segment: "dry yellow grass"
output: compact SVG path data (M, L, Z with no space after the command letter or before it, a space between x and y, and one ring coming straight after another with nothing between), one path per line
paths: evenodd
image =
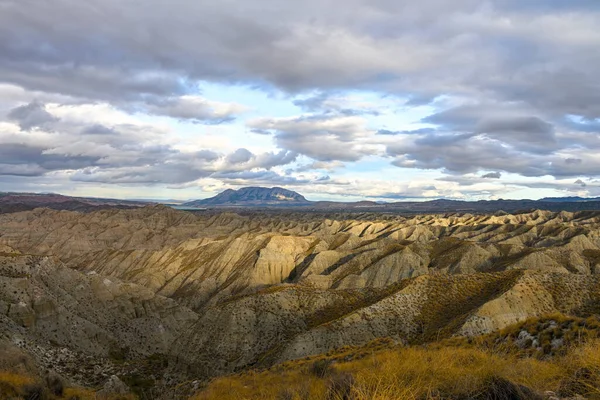
M23 390L26 386L34 384L35 382L33 378L25 375L17 374L10 372L0 371L0 398L17 398L23 394Z
M43 399L52 400L67 399L90 400L135 400L138 398L134 395L109 396L100 397L92 390L84 388L74 387L65 388L63 395L59 397L51 394L45 386L40 380L28 375L20 374L7 371L0 371L0 399Z
M351 361L334 363L329 373L323 379L310 372L310 365L321 358L291 362L270 370L218 378L212 381L207 388L195 396L194 400L288 399L292 400L343 399L342 395L337 396L332 387L338 379L348 386L353 400L425 399L486 398L493 385L505 384L528 389L537 392L554 391L566 396L580 394L591 397L600 395L600 341L593 340L582 346L571 349L567 355L544 360L531 357L524 358L515 354L499 353L475 347L462 347L450 346L393 348Z

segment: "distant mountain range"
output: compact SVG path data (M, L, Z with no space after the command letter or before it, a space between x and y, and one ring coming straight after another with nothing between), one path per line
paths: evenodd
M268 188L260 187L248 187L235 190L229 189L213 197L186 202L174 202L167 205L181 209L234 209L253 208L276 209L291 209L301 211L333 211L407 213L482 213L523 212L539 209L553 211L569 211L600 210L600 198L565 197L547 198L536 200L495 200L465 201L441 199L428 201L402 201L385 203L372 201L344 202L326 201L310 201L299 193L279 187ZM52 193L0 193L0 214L29 210L40 207L64 210L87 212L103 208L133 208L142 207L157 202L138 200L124 200L104 198L73 197Z
M149 202L135 201L104 198L79 197L67 196L54 193L30 193L8 192L0 192L0 213L25 211L40 207L50 208L58 210L66 210L87 212L104 208L132 208L141 207L149 204Z
M403 201L384 203L372 201L345 202L323 201L309 201L302 195L293 191L278 187L269 188L259 187L248 187L235 190L229 189L211 198L191 201L180 205L184 208L254 208L258 207L275 208L295 208L308 211L317 211L321 210L399 212L417 213L436 212L505 212L525 211L536 209L544 209L554 211L600 210L600 198L565 197L557 198L547 198L539 200L497 200L463 201L442 199L427 201Z
M600 197L588 198L586 198L574 196L575 197L549 197L540 199L539 201L546 202L595 202L600 201Z

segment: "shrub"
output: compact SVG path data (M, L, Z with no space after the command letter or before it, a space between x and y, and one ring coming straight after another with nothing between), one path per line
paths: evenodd
M331 374L334 369L332 365L333 364L332 360L328 359L321 359L313 362L310 367L310 373L315 376L319 378L324 378Z
M48 397L44 387L38 384L30 384L23 387L22 392L22 398L25 400L46 400Z
M46 377L46 384L50 392L51 393L56 396L63 396L64 392L64 385L62 379L56 374L51 372L47 372Z
M527 387L522 385L516 384L504 378L496 376L493 376L485 385L484 389L481 393L474 397L474 399L483 400L541 400L542 397Z

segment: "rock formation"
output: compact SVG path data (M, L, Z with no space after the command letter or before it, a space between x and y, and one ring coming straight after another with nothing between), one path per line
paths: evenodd
M326 352L347 345L361 345L377 338L390 337L397 343L418 343L456 335L475 335L491 332L527 318L557 312L582 316L600 313L600 212L536 212L517 214L476 215L468 214L423 215L262 212L223 213L210 211L190 213L158 205L129 210L111 209L85 213L44 209L0 215L0 332L11 344L23 341L41 346L108 358L126 350L125 358L136 359L159 354L169 360L169 370L204 377Z

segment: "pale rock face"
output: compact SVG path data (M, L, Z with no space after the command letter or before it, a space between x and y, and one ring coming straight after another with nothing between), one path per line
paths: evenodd
M508 269L522 269L542 271L565 273L569 273L565 266L561 265L554 260L547 254L543 252L535 252L525 256L519 260L508 267Z
M334 250L325 250L316 254L315 256L308 266L303 272L302 276L307 277L313 275L320 275L325 272L327 268L333 265L337 262L342 258L342 253Z
M403 279L407 279L428 273L428 262L409 248L410 247L406 247L400 251L383 258L371 266L362 271L361 275L365 282L362 286L383 287L399 281Z
M359 275L353 274L349 274L339 281L338 286L337 284L336 289L353 289L358 288L365 287L367 281L365 277Z
M316 289L327 289L331 287L332 281L332 277L325 275L309 275L301 278L297 283L304 286L312 287Z
M251 283L257 286L262 285L267 285L280 283L287 279L294 268L298 264L304 259L303 253L307 251L311 244L312 240L308 238L302 238L283 236L273 236L268 240L268 244L260 250L251 279Z
M530 317L545 315L557 310L551 295L541 283L532 276L526 275L508 291L503 294L499 297L485 304L477 310L475 314L471 316L458 332L459 335L474 336L493 332L515 323L523 321Z

